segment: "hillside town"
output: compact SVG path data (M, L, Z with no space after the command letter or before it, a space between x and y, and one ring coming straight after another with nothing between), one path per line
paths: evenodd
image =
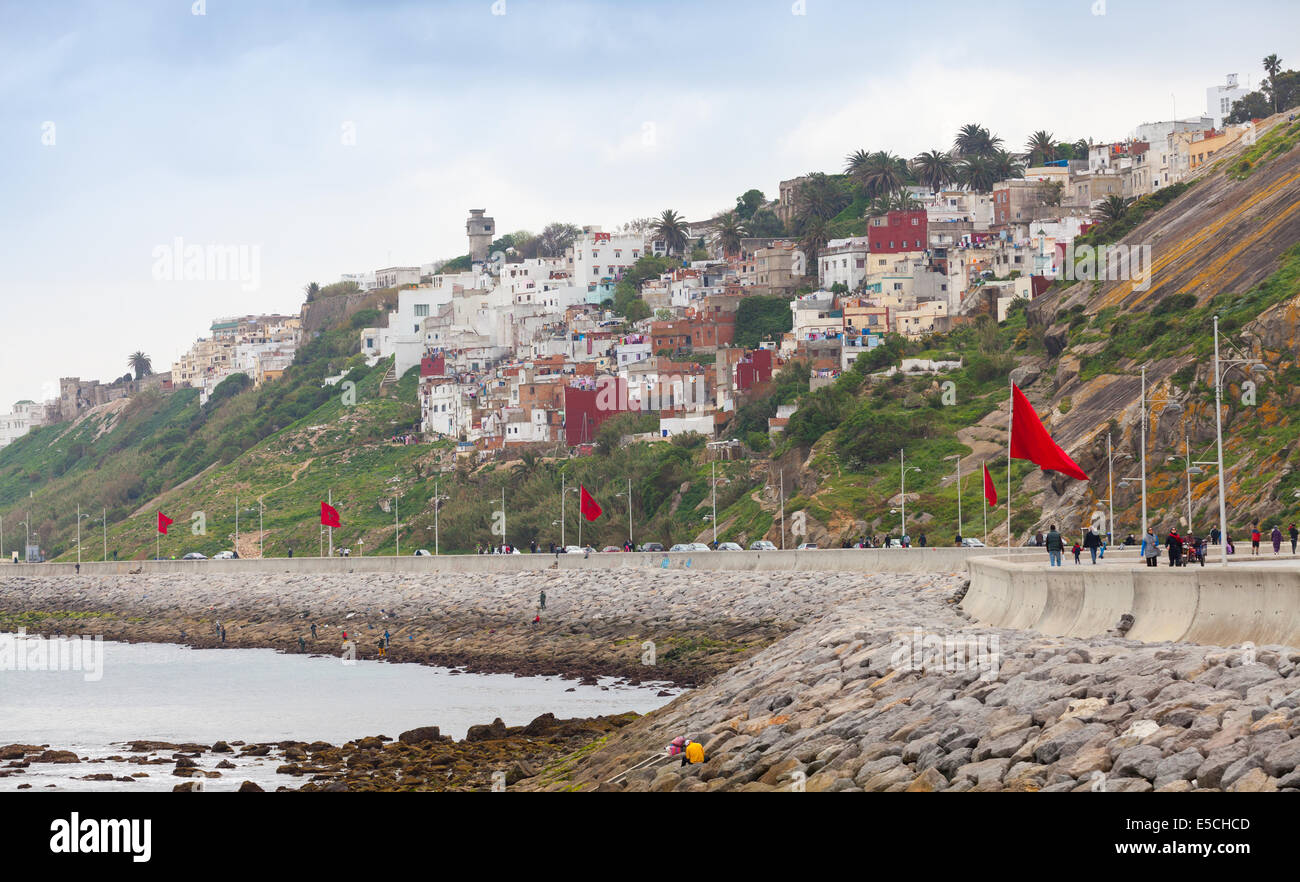
M1057 152L1046 133L1036 133L1025 154L1008 155L986 129L974 127L988 150L954 148L950 164L966 154L969 172L923 170L920 156L909 166L924 183L866 177L867 202L854 235L831 238L799 216L827 176L811 175L782 181L774 201L758 195L748 214L768 212L789 235L752 236L732 211L697 223L669 213L609 231L595 225L573 228L551 256L522 256L484 209L471 209L466 224L468 255L458 261L391 267L341 276L348 291L385 293L386 321L358 331L359 348L371 365L392 357L391 380L418 367L419 427L425 440L453 439L462 456L530 445L579 447L593 442L604 420L622 413L654 413L658 428L638 434L638 440L665 440L687 432L717 439L740 403L764 396L777 372L792 361L807 365L811 389L830 383L892 333L915 341L989 314L1001 323L1015 302L1032 300L1074 267L1072 244L1093 225L1137 199L1189 180L1229 146L1254 136L1254 123L1228 124L1224 118L1247 91L1233 74L1207 90L1205 115L1140 124L1125 140L1109 143L1079 142ZM0 419L0 447L43 425L74 420L92 408L149 389L199 389L202 404L226 378L242 372L256 386L276 380L291 363L304 335L303 314L220 317L166 373L140 372L106 384L63 377L56 400L19 402ZM736 324L746 300L762 297L788 300L788 330L738 346ZM643 318L619 304L619 287L632 279ZM943 363L911 359L902 369L913 372L943 371ZM769 420L769 433L780 432L794 410L788 404ZM851 180L875 159L862 153L845 171Z

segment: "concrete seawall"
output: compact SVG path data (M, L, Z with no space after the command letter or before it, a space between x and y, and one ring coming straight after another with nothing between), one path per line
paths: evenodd
M572 570L648 568L727 571L908 573L964 571L972 558L1007 552L985 548L928 547L924 548L791 550L767 552L629 553L478 555L325 558L315 557L194 561L164 560L92 562L81 563L81 575L126 575L138 571L147 574L195 573L221 575L283 573L310 574L373 573L409 574L451 572L504 574L553 569ZM74 575L75 563L0 565L0 576ZM1013 549L1013 555L1043 555L1040 548Z
M1086 638L1099 635L1116 627L1122 616L1130 613L1135 620L1126 637L1147 642L1175 641L1228 646L1250 641L1258 645L1300 646L1300 565L1296 569L1235 564L1231 567L1149 568L1141 566L1073 567L1050 569L1040 565L982 556L968 562L972 581L961 607L980 623L1001 627L1030 629L1057 636Z

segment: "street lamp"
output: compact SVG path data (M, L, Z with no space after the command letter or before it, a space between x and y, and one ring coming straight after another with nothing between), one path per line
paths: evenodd
M435 479L435 494L433 499L435 511L435 557L439 552L439 522L440 502L450 498L439 494L441 471L439 477Z
M905 466L904 450L900 448L900 500L902 537L906 537L906 513L905 482L907 471L921 472L921 469L917 467L909 467Z
M629 544L635 551L635 546L633 542L633 537L632 520L633 516L632 507L632 494L631 479L627 478L627 489L626 493L621 492L614 495L618 498L626 497L628 510L629 534ZM715 504L715 513L716 511L716 502Z
M1219 352L1219 318L1217 314L1213 317L1214 341L1214 360L1213 364L1215 389L1216 440L1218 477L1219 515L1222 566L1228 566L1227 547L1226 502L1223 453L1222 410L1222 386L1223 364L1230 368L1234 366L1250 365L1250 370L1255 371L1267 370L1259 359L1247 358L1232 344L1228 344L1240 357L1236 359L1221 360Z
M1171 399L1166 395L1163 401L1152 402L1147 400L1146 369L1144 365L1141 370L1141 448L1140 452L1141 473L1140 477L1142 500L1142 529L1144 534L1148 527L1146 451L1147 445L1147 426L1148 408L1155 404L1164 404L1167 410L1182 411L1182 405L1178 402ZM1125 488L1126 484L1122 481L1120 486ZM1123 481L1134 480L1127 478Z
M77 512L77 562L79 567L81 563L81 522L83 518L89 519L91 516L88 514L82 515L79 504L78 503Z
M961 454L954 454L943 458L946 460L955 460L956 464L956 482L957 504L958 527L957 536L963 536L961 506L961 474L960 470Z

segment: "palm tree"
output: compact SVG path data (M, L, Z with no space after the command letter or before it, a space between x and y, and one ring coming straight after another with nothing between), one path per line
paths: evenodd
M743 222L735 211L727 211L717 216L713 236L714 244L722 250L723 254L728 256L740 252L741 242L747 231Z
M954 149L959 156L989 156L1002 145L1003 139L992 135L988 129L975 123L970 123L961 127L954 143Z
M1132 199L1123 197L1118 195L1109 195L1097 209L1103 218L1109 221L1114 221L1118 220L1124 216Z
M1091 141L1086 139L1080 139L1073 144L1074 158L1080 160L1087 160L1089 151L1091 146Z
M892 194L883 194L880 196L876 197L869 202L866 209L865 215L869 217L874 217L886 215L891 211L898 210L899 206L899 200Z
M818 254L826 245L830 238L826 219L813 217L809 219L803 226L801 231L800 246L805 253L806 266L815 268Z
M976 155L968 157L962 161L957 170L957 179L961 186L976 192L990 192L997 181L1001 179L997 174L997 170L992 159Z
M814 218L825 220L836 216L850 201L848 194L837 180L821 172L813 172L806 176L804 181L799 185L796 195L796 211L801 223Z
M1263 66L1270 78L1270 90L1273 94L1275 109L1275 114L1278 110L1278 99L1276 78L1281 69L1281 61L1279 57L1275 52L1266 56L1263 60Z
M151 360L146 354L141 351L137 351L128 357L128 365L134 371L136 380L139 380L146 376L153 375Z
M1025 171L1025 167L1022 161L1016 156L998 148L989 158L993 166L994 172L998 181L1023 178Z
M919 181L929 187L932 192L939 192L945 185L954 181L956 177L956 166L951 156L946 151L938 150L931 150L918 155L912 162L912 171Z
M869 156L864 167L860 173L860 177L866 196L871 197L893 193L901 189L906 179L907 169L905 161L887 151L877 151Z
M853 153L846 156L844 172L865 188L864 173L870 161L871 154L859 148Z
M1047 162L1056 159L1056 147L1054 135L1044 130L1040 130L1033 133L1026 145L1027 150L1030 155L1037 153L1041 155L1043 161Z
M673 210L664 210L654 225L654 234L665 242L669 255L680 254L686 247L688 240L688 229L685 219Z
M304 287L307 302L312 302L320 295L320 287L318 283L312 282Z

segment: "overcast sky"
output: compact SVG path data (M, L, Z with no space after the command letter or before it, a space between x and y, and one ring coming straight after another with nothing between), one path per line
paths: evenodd
M469 207L486 208L501 232L540 228L551 220L610 226L672 208L694 220L731 206L738 194L755 186L774 198L779 181L814 170L839 171L853 149L887 149L905 156L950 145L959 125L978 120L1018 149L1040 127L1065 140L1123 138L1139 123L1205 112L1205 89L1232 71L1257 86L1262 56L1277 51L1287 68L1300 61L1300 5L1292 0L1241 3L1106 1L881 3L816 0L553 2L546 0L446 2L202 2L201 16L186 2L0 2L0 255L3 259L0 413L17 399L52 397L60 375L108 380L127 372L126 357L139 348L163 371L220 315L299 310L304 284L391 265L413 265L465 253L464 223ZM257 262L257 282L159 279L158 247L185 244L239 248Z

